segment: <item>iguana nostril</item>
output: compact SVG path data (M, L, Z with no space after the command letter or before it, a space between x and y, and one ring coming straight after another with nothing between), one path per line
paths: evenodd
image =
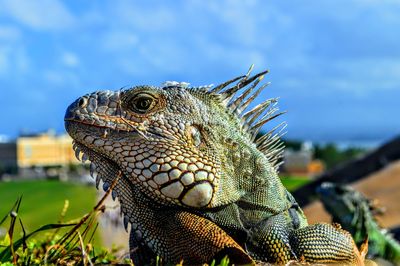
M284 187L277 173L283 150L280 138L286 123L281 124L254 140L262 126L282 113L277 113L276 99L269 99L247 111L248 107L268 84L257 87L267 71L250 76L252 66L246 75L238 77L214 87L189 88L175 83L167 87L137 86L118 92L105 91L95 92L79 98L68 107L65 117L66 129L75 141L75 151L78 156L83 151L96 166L90 169L97 171L96 188L102 179L105 190L112 191L120 199L121 211L125 216L123 220L125 228L131 223L130 250L135 250L140 243L140 250L130 254L136 265L150 264L156 253L167 263L176 264L183 260L187 264L202 264L220 255L233 254L232 262L239 264L254 264L254 262L241 246L248 248L248 252L257 259L283 265L296 257L305 262L347 262L352 265L362 265L367 249L363 248L359 251L349 233L336 226L325 224L316 224L308 226L306 218L291 194ZM344 203L347 208L356 208L349 199ZM235 249L235 253L225 251ZM178 232L179 238L173 235Z
M80 108L82 108L86 107L88 100L87 102L87 98L83 97L79 100L78 104Z

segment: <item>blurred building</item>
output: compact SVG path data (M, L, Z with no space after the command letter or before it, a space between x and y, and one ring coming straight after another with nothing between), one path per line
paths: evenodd
M42 134L26 135L20 136L14 141L0 142L0 176L5 173L10 174L17 174L17 171L20 175L29 176L35 176L28 171L35 169L61 167L79 163L75 156L72 146L72 139L66 134L58 135L50 131ZM44 173L40 173L37 175L41 175Z
M36 166L59 166L78 163L77 158L76 160L72 146L72 139L66 134L58 136L50 132L31 136L27 136L19 137L16 142L17 152L17 162L19 168L26 168Z
M314 159L314 151L312 143L308 142L304 142L301 146L300 150L286 149L284 153L284 163L282 166L281 172L286 175L297 176L302 176L313 177L323 172L325 169L324 163L320 160Z

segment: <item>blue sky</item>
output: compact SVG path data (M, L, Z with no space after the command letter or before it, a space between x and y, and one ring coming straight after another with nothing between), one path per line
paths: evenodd
M63 116L67 105L80 95L99 89L117 89L123 86L145 84L158 85L167 80L187 81L193 85L216 84L246 72L252 63L256 70L270 69L271 73L265 78L272 83L262 96L266 98L280 96L281 109L287 110L288 137L319 141L348 140L386 140L400 133L400 9L400 2L387 0L251 1L74 1L38 0L34 1L0 0L0 133L14 137L21 131L38 132L51 127L63 133Z

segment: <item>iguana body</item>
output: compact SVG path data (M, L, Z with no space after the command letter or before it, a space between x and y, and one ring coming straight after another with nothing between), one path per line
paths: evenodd
M334 183L323 183L318 189L317 191L320 198L328 212L332 215L333 222L340 223L342 227L353 235L356 243L361 243L368 235L368 244L369 248L368 255L372 257L378 257L383 258L400 265L400 243L393 238L388 232L379 226L372 212L374 208L369 200L359 192L349 186L333 184Z
M252 77L248 74L215 87L190 88L183 83L169 83L162 87L140 86L121 91L101 91L83 96L69 106L65 118L67 131L75 141L75 151L84 153L84 160L88 158L92 163L91 167L104 182L106 191L119 172L123 174L112 193L120 199L125 224L131 223L131 249L138 250L131 255L137 263L146 263L154 253L173 264L182 260L190 264L210 261L215 256L228 254L235 263L251 263L253 258L276 263L284 263L292 259L323 262L338 261L360 263L362 259L350 235L341 229L325 224L307 226L306 218L278 177L276 168L282 149L278 134L271 132L254 141L261 126L276 116L275 99L269 99L249 111L244 112L265 86L255 89L266 71ZM241 88L245 88L241 95L235 96Z

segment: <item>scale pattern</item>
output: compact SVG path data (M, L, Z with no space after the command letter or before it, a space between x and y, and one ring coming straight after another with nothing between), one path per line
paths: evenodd
M324 262L328 263L334 261L351 261L354 257L354 242L350 234L346 231L328 224L316 224L296 230L296 233L291 235L291 241L294 253L301 254L304 259L309 262ZM303 239L307 239L308 241L304 243Z
M390 261L396 264L400 264L400 243L385 229L380 226L374 215L375 214L380 214L382 210L376 206L376 202L367 198L360 192L349 186L336 184L325 182L317 190L319 196L325 208L332 216L333 221L340 224L344 229L349 231L354 237L355 243L361 243L368 237L368 255L374 258L379 257Z
M267 71L251 76L251 68L246 75L238 77L217 86L191 87L186 83L168 82L161 87L139 86L117 91L100 91L82 96L68 107L65 117L66 130L74 140L74 149L78 158L90 161L91 174L96 177L97 186L103 180L103 189L107 191L118 175L118 179L111 196L120 200L125 228L131 227L131 257L136 264L149 264L156 254L168 262L177 263L182 260L191 264L210 262L212 258L227 255L237 264L253 263L253 258L275 263L285 263L290 260L349 262L362 265L362 258L348 234L330 225L318 225L308 226L306 218L294 199L282 184L277 173L281 160L283 145L280 139L286 125L282 123L257 139L261 127L281 114L276 105L277 99L269 99L250 109L250 105L264 89L267 84L258 87ZM323 244L330 238L338 241L337 248Z

